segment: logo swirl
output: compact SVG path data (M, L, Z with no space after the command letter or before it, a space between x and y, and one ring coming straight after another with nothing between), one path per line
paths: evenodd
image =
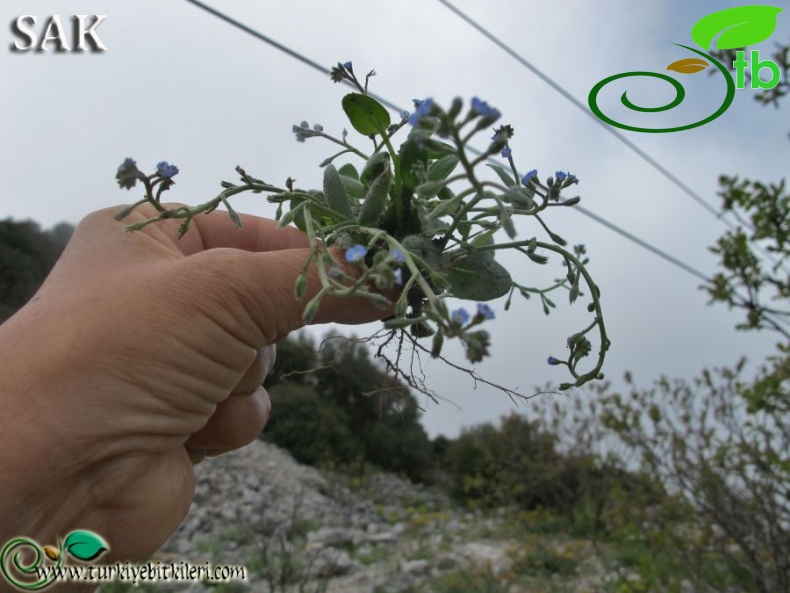
M54 580L54 575L51 571L46 576L35 581L31 581L31 577L35 577L44 563L45 550L33 540L25 537L18 537L9 541L0 552L0 570L7 581L20 589L32 591L42 589L50 585ZM14 551L23 546L32 548L36 555L30 562L25 563L22 558L24 551ZM62 565L62 555L57 558L57 568Z
M675 98L668 104L656 107L642 107L632 102L625 91L621 97L622 104L629 110L644 113L654 113L668 111L682 104L686 93L682 84L667 74L643 71L627 72L608 77L594 86L588 95L588 103L593 113L600 119L610 125L624 130L647 133L664 133L684 131L707 124L722 115L733 102L736 88L744 88L745 70L751 68L752 88L774 88L781 78L779 67L771 60L761 60L757 50L751 51L751 60L747 60L744 51L737 51L738 59L732 64L738 76L737 83L726 67L708 53L682 44L674 44L709 60L715 65L725 78L727 89L723 102L713 114L697 122L681 126L665 128L651 128L629 125L618 122L604 114L598 105L598 95L607 84L623 78L636 77L652 77L670 83L675 90ZM707 15L695 23L691 31L692 38L697 45L706 50L731 50L759 43L769 38L775 32L777 15L783 12L782 8L764 5L753 5L729 8ZM673 63L666 69L685 74L692 74L703 70L710 65L706 60L698 58L687 58ZM761 81L759 73L762 68L771 68L771 81Z
M710 60L724 76L727 86L727 93L720 107L711 115L697 122L681 126L666 128L648 128L628 125L616 121L605 115L597 104L598 93L609 83L619 79L638 76L646 76L660 79L670 83L676 91L675 99L666 105L655 107L640 107L627 98L627 91L622 94L621 101L624 106L633 111L644 112L659 112L668 111L680 105L685 98L685 90L680 82L668 75L661 73L643 71L627 72L611 76L601 81L592 88L588 98L588 102L591 109L598 118L612 126L629 131L649 133L666 133L683 131L704 125L714 120L720 116L729 108L735 97L735 83L732 76L724 65L708 54L687 46L676 44Z

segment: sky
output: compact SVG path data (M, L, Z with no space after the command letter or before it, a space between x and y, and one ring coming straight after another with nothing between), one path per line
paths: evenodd
M196 204L216 196L220 180L235 180L234 166L279 185L290 175L303 187L321 187L320 163L332 148L316 139L303 144L295 142L290 126L305 120L337 133L346 125L339 103L346 90L311 68L183 0L46 1L3 0L2 7L0 117L0 218L32 219L47 228L62 221L75 223L92 211L137 199L116 185L113 174L124 159L132 156L145 171L164 159L181 168L170 200ZM376 69L370 90L407 109L413 98L431 97L447 106L453 97L480 97L499 109L516 131L510 146L520 172L536 168L544 179L558 169L576 174L583 207L708 275L716 272L717 258L707 250L727 228L606 130L436 0L402 0L396 4L358 1L209 0L209 4L322 65L352 60L358 73ZM589 269L601 289L604 314L612 345L603 370L616 386L626 370L645 388L662 375L689 379L707 367L732 365L744 354L756 364L773 351L777 336L734 331L742 315L721 305L709 306L700 281L572 209L554 209L545 221L572 244L585 243L590 259ZM740 4L702 0L556 0L537 2L455 0L455 6L483 25L584 105L594 84L613 74L638 70L663 72L670 63L690 55L674 43L691 45L691 25L708 13ZM749 88L739 91L726 114L702 127L672 134L623 133L718 210L718 178L723 172L775 183L787 173L789 112L757 105ZM557 311L546 318L538 302L517 300L506 313L502 299L489 303L498 317L487 326L492 338L491 356L474 369L485 378L527 393L568 380L560 368L546 365L547 356L565 357L565 338L588 323L582 301L571 309L559 294ZM427 385L443 398L439 405L421 396L427 433L454 436L462 429L525 407L436 361L426 361ZM108 51L100 53L11 52L13 21L21 15L37 15L37 35L50 15L108 15L96 31ZM672 125L703 119L722 102L722 76L682 76L688 99L676 110L652 120ZM636 103L658 104L672 100L667 84L632 80L602 96L601 105L628 119L614 101L624 89ZM548 274L523 260L502 259L522 284L565 275L557 260ZM237 210L271 218L275 209L259 195L241 195L233 203ZM765 56L790 34L790 11L780 14L774 37L757 46ZM545 237L532 221L517 221L518 238ZM447 355L463 365L463 350L452 344ZM378 325L352 327L356 336L373 334ZM311 328L318 337L331 328ZM584 390L566 397L590 397Z

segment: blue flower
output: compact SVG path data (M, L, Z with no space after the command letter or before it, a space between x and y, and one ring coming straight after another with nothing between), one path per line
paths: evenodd
M495 318L495 314L493 310L487 305L483 303L477 303L477 315L481 316L485 319L491 320Z
M350 248L346 251L345 256L346 260L350 262L359 262L364 258L367 253L367 249L361 244L356 244Z
M432 109L433 105L432 99L429 98L422 101L416 100L415 98L414 102L416 107L416 111L409 117L409 123L412 125L417 125L422 118L430 114Z
M391 251L391 255L396 262L400 263L404 263L405 261L405 257L403 253L398 249L396 248Z
M533 178L537 177L537 171L538 170L534 169L525 174L522 178L521 183L526 186Z
M172 165L164 161L162 161L157 164L157 174L165 178L169 179L178 174L179 170L175 165Z
M471 108L479 114L484 116L491 109L485 101L483 101L477 97L473 97L471 104Z
M560 182L564 181L567 177L566 173L562 171L556 171L555 176L556 180Z
M471 106L472 110L482 116L490 118L494 121L500 117L501 113L496 109L491 107L484 101L476 97L474 97L471 102Z
M344 68L345 68L350 71L354 68L352 68L352 62L350 61L346 61L348 62L343 63Z
M557 359L552 356L549 356L547 360L548 364L553 366L561 364L563 362Z
M501 156L504 158L510 158L512 154L512 151L510 147L505 147L501 152Z
M132 158L126 158L119 167L116 174L116 180L121 188L130 189L134 187L140 174L137 168L136 163Z
M459 325L464 325L468 322L470 317L468 312L464 308L460 308L456 310L451 314L451 320Z
M396 269L394 273L394 277L395 283L399 286L403 284L402 271L403 270L399 268L397 269Z

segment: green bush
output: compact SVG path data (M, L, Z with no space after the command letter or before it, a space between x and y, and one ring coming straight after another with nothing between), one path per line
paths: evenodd
M297 461L311 465L341 465L350 464L362 454L361 444L350 429L348 419L343 411L332 403L322 399L314 389L305 385L293 385L279 384L269 390L272 406L272 415L264 433L264 439L290 452Z
M277 365L265 384L272 398L273 416L262 437L291 451L296 458L304 463L348 467L353 463L359 472L368 464L403 475L415 481L425 482L431 479L433 471L433 451L431 443L419 422L420 412L415 398L403 384L390 378L371 358L366 347L350 339L334 336L326 338L319 349L304 334L278 343Z
M42 231L37 223L31 221L15 222L9 219L0 222L0 323L6 320L27 302L39 288L59 257L73 231L73 227L64 223L56 226L50 231Z

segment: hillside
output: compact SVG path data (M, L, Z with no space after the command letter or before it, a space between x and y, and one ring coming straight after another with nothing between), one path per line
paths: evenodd
M548 526L523 513L519 524L503 513L490 516L460 509L440 492L412 484L393 475L377 474L349 488L343 481L295 462L287 452L259 440L244 449L204 461L197 468L198 480L193 505L184 523L152 561L227 564L244 564L248 570L247 583L177 583L150 585L135 588L114 584L102 586L101 593L116 593L121 591L256 592L293 591L339 593L377 593L489 591L552 591L572 593L596 593L604 576L589 543L546 532Z

